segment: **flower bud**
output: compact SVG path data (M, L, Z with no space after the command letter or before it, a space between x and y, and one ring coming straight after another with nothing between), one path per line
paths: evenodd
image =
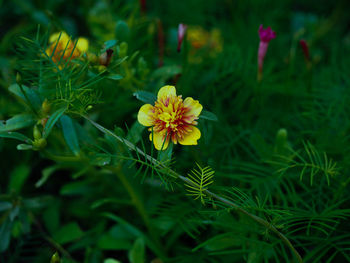
M263 25L260 25L258 32L260 40L258 52L258 82L260 82L262 78L263 70L263 66L265 55L266 55L269 44L270 41L276 37L276 35L274 31L269 27L268 26L265 30L263 27Z
M276 134L275 145L274 151L278 154L284 154L289 145L288 142L288 133L286 129L284 128L282 128L278 130Z
M100 65L106 66L107 67L110 63L111 59L113 55L113 50L111 49L107 49L106 52L102 53L99 58L99 61Z
M51 258L50 263L60 263L61 262L58 252L55 252Z
M21 76L19 72L17 72L16 77L16 81L19 85L21 82L22 81Z
M38 127L37 126L36 124L33 129L33 136L35 140L37 140L41 138L42 136L40 131Z
M187 28L187 25L180 23L178 27L178 35L177 33L178 38L178 42L177 51L180 52L181 50L181 45L183 41Z
M47 99L46 98L42 104L42 112L47 115L47 113L48 115L51 109L51 106Z
M36 150L40 150L44 148L45 148L45 147L47 144L47 142L45 138L41 138L39 139L35 139L33 143L33 149Z

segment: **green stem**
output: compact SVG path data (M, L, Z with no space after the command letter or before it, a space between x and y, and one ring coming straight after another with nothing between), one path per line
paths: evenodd
M277 235L282 241L285 245L289 247L291 251L296 258L299 263L303 263L303 259L286 236L281 233L276 227L264 219L255 215L250 213L238 205L231 201L212 192L208 190L205 190L204 193L209 196L227 205L232 208L236 209L237 211L246 215L258 223L262 225ZM93 124L96 128L105 133L113 137L119 141L123 143L131 150L135 151L145 157L149 161L157 167L161 168L171 176L177 178L190 185L195 186L193 182L186 177L179 174L162 163L147 154L130 142L114 134L114 133L95 122L84 116L83 117Z

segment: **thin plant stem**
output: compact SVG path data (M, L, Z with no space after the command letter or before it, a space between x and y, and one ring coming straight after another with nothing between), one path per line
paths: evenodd
M250 213L235 203L208 190L202 192L210 197L219 201L225 204L230 207L235 209L239 212L244 214L258 223L262 225L277 235L282 241L285 245L289 247L291 251L296 258L299 263L303 263L303 259L293 245L286 236L281 233L275 226L264 219L255 215ZM192 181L176 172L163 164L154 158L150 156L132 143L119 136L115 135L114 133L95 122L85 116L82 116L86 119L93 124L96 128L105 133L113 137L119 141L123 143L131 150L133 150L142 155L149 161L156 166L162 168L171 176L177 178L190 185L195 186Z

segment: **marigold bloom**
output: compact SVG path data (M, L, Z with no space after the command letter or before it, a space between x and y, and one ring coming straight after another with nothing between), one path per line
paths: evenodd
M276 35L274 31L272 31L271 27L267 27L265 30L263 27L263 25L260 25L258 32L259 33L260 41L258 52L258 81L260 81L262 77L263 68L263 64L264 60L268 47L270 41L276 37Z
M208 31L198 26L188 26L186 36L187 34L187 39L191 47L189 51L189 62L194 64L201 63L203 59L207 56L215 58L222 50L223 48L223 41L221 35L221 31L215 28L210 31Z
M198 26L191 26L193 27L189 27L187 31L187 37L192 46L196 49L199 49L206 45L208 41L209 37L209 33L202 28Z
M151 132L149 137L151 141L153 140L154 145L157 150L165 150L168 146L170 140L175 144L179 143L183 145L197 145L197 141L201 136L201 131L194 125L197 125L197 120L203 108L199 101L192 99L194 98L188 97L184 100L183 100L181 95L177 96L176 93L176 88L173 86L164 86L159 90L156 101L154 106L150 104L146 104L141 107L138 113L138 121L143 125L148 127Z
M52 56L52 59L55 63L60 62L65 63L68 58L73 59L79 57L88 50L88 46L89 44L87 39L83 38L78 38L76 45L65 32L60 32L51 35L49 39L49 46L46 50L46 54L49 56Z

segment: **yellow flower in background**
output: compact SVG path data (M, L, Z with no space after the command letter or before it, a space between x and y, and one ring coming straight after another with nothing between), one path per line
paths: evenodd
M179 143L183 145L197 145L197 141L201 136L200 130L196 127L198 118L203 108L199 101L192 99L194 98L189 97L183 100L181 95L177 96L176 93L176 88L173 86L164 86L159 90L156 101L154 106L150 104L146 104L141 107L138 113L138 119L139 123L149 128L151 132L149 137L151 141L153 140L154 145L157 150L164 150L168 147L170 140L175 144Z
M202 28L198 26L192 26L187 29L187 38L188 40L194 48L198 49L201 48L206 45L209 38L209 35L207 31L206 31Z
M189 61L192 63L202 63L204 56L216 57L218 53L222 52L223 46L223 42L220 29L213 28L210 32L206 30L199 26L189 26L187 30L187 39L192 47L189 53Z
M74 59L79 57L83 54L87 52L89 44L88 40L85 38L78 38L76 45L75 46L75 41L71 40L71 38L64 32L57 32L59 33L52 34L49 39L49 46L46 50L46 54L49 56L52 56L52 59L55 63L63 61L64 64L67 59Z

